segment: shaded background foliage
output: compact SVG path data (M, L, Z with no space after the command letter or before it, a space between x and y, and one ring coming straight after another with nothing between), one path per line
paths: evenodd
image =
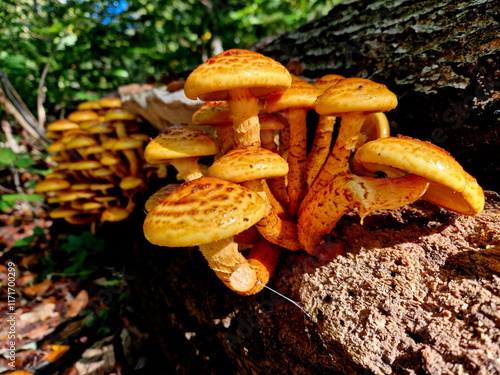
M64 110L72 100L92 100L129 82L159 81L195 67L205 59L223 49L244 48L264 38L298 26L327 13L338 0L263 0L251 1L219 0L185 1L117 0L113 1L97 0L5 0L0 3L0 67L31 110L36 114L37 102L41 98L47 113L64 115Z

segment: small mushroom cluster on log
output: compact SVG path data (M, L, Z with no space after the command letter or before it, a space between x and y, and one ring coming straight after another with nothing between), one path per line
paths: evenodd
M52 173L48 174L45 179L36 185L35 192L46 194L48 203L58 205L49 214L53 219L60 218L72 224L91 224L93 229L97 222L115 222L123 220L128 217L136 205L134 198L137 193L146 191L145 180L148 174L155 173L166 178L166 169L152 168L146 173L147 165L144 160L144 146L151 139L148 135L141 133L141 124L136 115L123 109L119 98L103 98L98 101L87 101L79 104L76 110L63 119L56 120L47 126L47 137L55 140L48 148L48 152L52 154L51 160L57 164Z
M232 290L243 295L255 294L263 288L275 268L281 249L296 251L302 249L313 255L323 257L331 250L324 238L331 234L340 218L349 210L358 209L361 220L373 210L398 208L422 198L454 212L466 215L477 215L484 207L484 194L477 182L444 150L430 143L404 137L390 137L389 124L384 113L396 107L398 98L386 86L367 79L347 78L331 73L311 83L292 74L277 61L255 52L236 49L226 51L209 59L190 74L184 86L186 97L207 102L193 116L193 123L200 126L211 125L215 128L216 141L201 131L185 125L176 125L162 132L146 146L145 159L150 163L172 163L186 182L176 186L169 185L152 196L147 207L148 214L143 227L145 236L151 243L168 247L198 246L217 276ZM319 118L312 146L307 153L307 111L317 111ZM214 161L204 173L198 164L199 157L214 154ZM341 119L337 138L332 138L337 116ZM239 250L252 248L245 258Z

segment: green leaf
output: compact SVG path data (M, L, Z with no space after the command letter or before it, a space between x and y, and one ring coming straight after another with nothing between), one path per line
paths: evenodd
M16 247L22 247L30 245L36 238L36 236L31 235L17 240L13 245L14 249Z
M128 78L129 76L128 72L126 70L122 69L116 69L111 72L112 75L116 77Z
M38 226L37 226L33 229L34 235L35 235L39 237L41 237L45 235L45 233L43 229L44 228L42 228Z
M15 152L12 150L8 148L2 147L0 147L0 166L7 166L11 165L11 163L15 162L17 156Z
M15 166L19 168L27 168L31 166L35 163L35 160L33 158L29 157L24 157L15 160Z

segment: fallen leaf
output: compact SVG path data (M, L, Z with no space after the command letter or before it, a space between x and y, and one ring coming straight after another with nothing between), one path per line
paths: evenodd
M82 358L74 365L79 375L104 375L114 370L116 363L114 352L114 347L112 343L114 337L110 336L99 341L93 344L92 347L88 349L82 354Z
M75 317L87 306L89 299L88 292L85 290L81 290L77 295L69 304L69 309L65 316L67 318L71 318Z
M19 318L19 328L23 329L22 328L34 323L45 320L53 315L56 305L52 303L46 303L38 305L32 311L21 314Z
M52 345L51 348L52 350L48 353L45 356L42 360L43 361L47 361L51 363L52 363L56 361L64 355L70 348L69 346L65 345Z
M52 284L51 280L47 279L35 285L29 287L25 287L23 291L24 293L25 294L32 297L36 296L40 296L44 294L49 288Z

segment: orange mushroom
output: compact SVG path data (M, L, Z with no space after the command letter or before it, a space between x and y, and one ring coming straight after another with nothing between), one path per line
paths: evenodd
M166 197L147 214L143 227L145 237L153 244L170 247L179 247L198 246L211 268L222 281L231 289L241 294L246 294L254 288L257 281L256 275L245 257L238 251L237 244L233 241L233 237L253 225L265 215L265 204L262 198L256 193L242 186L221 179L210 177L200 177L200 178L186 182Z
M232 116L234 133L235 147L253 145L260 146L260 128L258 118L258 98L268 96L274 93L282 91L289 87L291 83L291 76L285 67L273 59L251 51L239 49L228 50L210 58L194 70L188 77L184 87L185 95L190 99L208 101L227 100Z

